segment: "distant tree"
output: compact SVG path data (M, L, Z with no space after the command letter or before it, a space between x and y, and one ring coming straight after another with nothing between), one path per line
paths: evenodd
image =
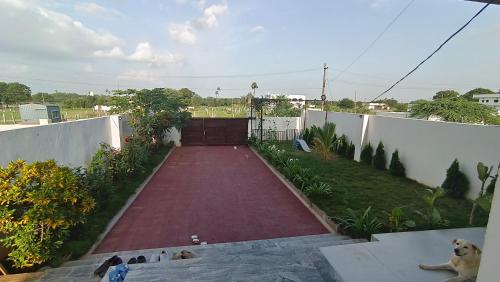
M441 117L445 121L468 123L500 124L500 117L497 116L494 108L461 98L454 99L440 99L432 101L422 100L412 103L411 112L411 117L422 118L428 119L432 115Z
M391 107L392 110L396 112L407 112L408 110L408 103L399 103L397 104L393 107Z
M258 87L258 86L256 82L254 82L251 84L251 88L253 91L253 95L255 98L255 92Z
M461 97L467 100L472 101L476 101L479 99L475 99L474 100L473 95L482 94L494 94L495 92L489 89L483 88L476 88L474 89L469 91L463 95Z
M454 90L445 90L437 92L433 97L433 100L441 99L446 98L455 98L461 96L459 95L461 94Z
M0 99L2 104L12 104L24 102L31 100L31 89L26 85L19 83L16 82L12 83L0 83Z
M292 103L288 100L286 96L282 95L278 96L277 95L274 105L271 110L270 115L278 117L296 117L301 116L301 110L297 108L294 107Z
M405 168L403 164L401 162L399 156L398 150L396 149L392 155L391 161L389 166L389 170L391 174L397 176L401 177L405 177Z
M355 102L347 98L341 99L343 100L338 101L337 106L343 109L350 109L354 108Z

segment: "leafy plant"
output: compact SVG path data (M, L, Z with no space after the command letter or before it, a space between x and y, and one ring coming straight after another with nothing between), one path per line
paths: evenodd
M364 211L358 212L353 210L347 207L347 215L341 217L337 217L336 220L341 227L350 234L353 238L364 238L369 239L372 234L376 233L381 231L382 225L378 218L371 214L371 206Z
M404 211L402 207L396 207L392 209L390 213L386 212L385 213L387 214L388 218L388 223L390 227L392 232L399 232L404 231L410 228L414 228L416 225L415 221L408 219L406 219Z
M330 196L333 192L332 188L329 184L322 182L316 182L306 187L303 191L306 196L317 195Z
M492 178L491 179L489 184L486 189L486 193L489 194L493 194L495 189L496 183L498 179L500 170L500 162L497 167L497 171L495 175L490 177Z
M398 150L395 150L393 154L392 155L391 161L389 166L389 170L391 174L397 176L401 177L405 177L406 176L405 169L404 165L401 162L399 158L399 155Z
M464 199L466 194L469 189L469 181L464 173L461 172L459 168L459 163L456 158L448 169L446 173L446 178L441 186L445 190L447 194L455 198L460 199Z
M485 185L487 181L491 176L491 173L493 169L493 165L488 169L487 165L486 167L482 162L477 163L477 168L478 178L481 182L481 187L478 196L474 202L470 213L469 220L469 224L473 226L475 214L477 206L478 205L477 200L481 199L485 194Z
M437 200L445 195L445 191L440 186L435 189L426 189L424 194L422 197L426 206L423 211L416 210L415 213L420 216L421 220L431 228L448 225L448 221L442 218L441 214L439 210L436 206Z
M371 165L372 164L373 156L373 148L369 142L367 145L365 145L361 153L360 157L361 161Z
M46 262L53 257L68 236L71 227L85 221L87 214L94 208L95 203L89 192L70 168L58 166L53 160L28 164L23 161L12 162L5 168L0 168L0 233L6 235L0 241L5 247L13 249L8 256L16 267L28 267Z
M95 154L87 167L80 176L81 181L87 185L92 196L96 201L98 205L102 205L111 194L113 189L113 179L116 177L115 172L115 157L117 153L110 145L103 143Z
M347 140L347 136L344 134L343 134L333 142L333 149L336 154L342 156L346 156L348 145Z
M323 159L327 160L331 158L330 152L333 141L335 134L335 129L336 127L334 123L325 123L324 128L319 128L314 131L314 137L313 141L314 145L314 150L322 155Z
M386 168L386 159L384 147L383 143L380 141L377 147L374 158L373 159L373 164L375 168L381 170L385 170Z
M354 160L355 150L355 146L351 141L347 148L346 155L347 158L352 160L353 158Z
M119 175L134 175L143 171L144 171L144 166L150 154L146 143L142 139L134 138L129 138L129 140L123 147L117 157L117 170Z

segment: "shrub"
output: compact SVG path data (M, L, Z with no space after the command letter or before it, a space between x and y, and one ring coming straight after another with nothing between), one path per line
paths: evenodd
M12 249L9 256L15 267L28 267L43 263L54 257L57 251L69 234L71 227L85 221L85 216L94 208L95 203L87 190L70 168L58 166L53 160L28 164L21 160L16 162L12 162L5 168L0 168L0 233L6 235L0 242L5 246Z
M442 218L441 214L439 210L436 206L437 200L445 195L445 191L440 187L435 188L437 189L426 189L425 194L421 197L424 201L425 207L423 211L416 210L415 212L421 219L429 228L443 227L448 225L448 221Z
M373 158L373 164L375 168L381 170L385 170L386 168L386 158L385 154L384 147L383 143L380 141L378 145L376 150L375 155Z
M335 134L335 129L336 127L334 123L326 123L321 129L319 128L314 131L314 137L313 141L314 145L314 150L322 155L323 159L327 160L331 158L330 152L333 141Z
M340 217L336 218L340 226L350 235L355 238L364 238L369 239L371 235L378 232L382 230L382 225L378 218L371 214L371 206L362 212L357 212L349 208L347 210L347 215Z
M355 150L355 146L351 141L347 148L346 156L347 158L352 160L353 158L354 160Z
M405 168L401 162L400 162L398 150L395 150L393 154L392 155L391 161L389 167L390 173L393 175L400 177L405 177Z
M308 186L303 190L304 194L309 197L309 196L314 195L327 196L331 195L333 191L331 186L329 184L322 182L315 182Z
M333 149L336 154L342 156L346 156L348 145L347 140L347 136L344 134L342 135L334 141L333 145Z
M81 181L87 185L91 194L96 201L98 205L103 204L106 200L112 194L113 180L115 177L115 160L116 152L110 145L103 143L93 157L85 171L76 174L80 176Z
M461 172L459 168L459 163L456 158L448 169L446 173L446 178L443 183L442 187L446 192L449 195L455 198L461 199L465 198L465 196L469 189L469 181L464 173Z
M372 164L373 154L373 148L369 142L363 149L360 156L362 162L364 162L371 165Z
M415 227L416 225L414 221L406 218L405 213L402 207L397 207L392 209L390 213L386 212L384 213L386 213L388 217L388 221L387 222L390 227L392 232L399 232L407 230L407 229Z
M142 140L137 138L129 138L129 140L121 150L119 154L116 159L116 169L118 174L122 177L125 175L134 175L144 171L144 166L149 156L148 144Z

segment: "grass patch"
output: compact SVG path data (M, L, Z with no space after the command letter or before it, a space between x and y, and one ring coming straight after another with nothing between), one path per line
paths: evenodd
M170 150L172 146L168 145L159 148L158 152L153 152L149 160L145 165L145 170L134 177L130 177L118 182L114 186L114 191L113 195L105 205L96 209L93 213L89 215L87 221L83 224L76 227L72 230L71 235L58 252L58 256L48 264L55 267L69 259L74 259L86 254L96 241L98 237L105 229L107 225L111 220L123 206L130 197L152 172L155 167L161 162Z
M319 154L300 151L293 149L291 144L287 142L276 145L289 152L294 158L298 158L302 167L308 168L323 181L331 185L335 192L330 197L320 196L310 196L311 200L331 217L345 216L347 207L356 210L365 210L368 206L372 206L372 211L384 222L388 219L384 212L389 212L396 207L407 207L407 216L417 219L413 211L424 209L424 203L421 197L423 190L430 187L409 179L393 176L387 171L377 170L368 164L360 163L340 157L336 157L332 160L323 160ZM444 219L449 220L449 224L446 228L470 227L467 220L473 203L469 200L459 200L446 196L438 200L437 205ZM476 226L486 226L488 219L488 215L481 211L476 218ZM417 221L416 231L428 229L423 223ZM443 170L443 180L446 174Z

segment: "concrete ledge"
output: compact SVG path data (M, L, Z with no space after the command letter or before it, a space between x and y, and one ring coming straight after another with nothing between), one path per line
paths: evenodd
M320 222L329 232L337 234L340 232L340 227L333 221L330 218L325 212L318 207L291 182L283 175L271 164L254 149L253 147L249 146L250 149L275 175L307 208Z
M154 168L152 172L140 186L136 190L129 198L122 208L120 210L113 218L108 224L104 232L100 234L96 242L92 246L88 252L81 258L85 258L91 255L96 248L110 231L122 216L131 204L132 204L152 178L166 161L173 152L175 150L175 146L172 147L162 161Z

